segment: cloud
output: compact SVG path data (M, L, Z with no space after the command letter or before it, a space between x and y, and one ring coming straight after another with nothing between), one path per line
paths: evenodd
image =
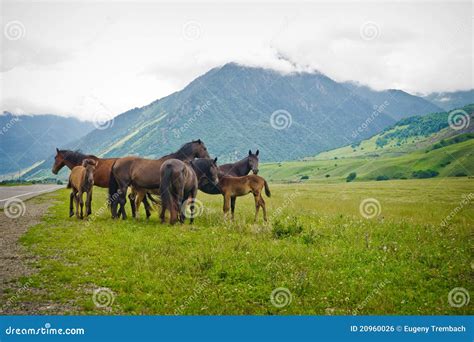
M23 39L2 41L1 54L2 110L18 108L30 113L56 110L58 114L90 118L100 109L116 115L131 108L144 105L180 89L200 75L215 67L230 62L274 69L284 73L298 71L319 71L338 81L354 80L377 89L398 88L415 93L426 93L434 91L449 91L472 88L472 3L383 2L265 3L204 3L200 4L131 2L96 3L79 1L74 3L58 2L10 3L3 8L6 22L18 19L27 31Z

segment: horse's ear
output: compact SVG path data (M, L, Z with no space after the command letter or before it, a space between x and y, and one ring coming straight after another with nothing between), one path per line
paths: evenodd
M259 150L257 148L256 155L257 157L259 154Z
M59 149L57 148L56 147L56 152L59 153Z
M201 139L199 139L196 141L200 144L202 144L202 143Z
M217 162L217 158L218 160L217 156L214 160L215 165Z
M252 153L250 149L248 154L251 155Z

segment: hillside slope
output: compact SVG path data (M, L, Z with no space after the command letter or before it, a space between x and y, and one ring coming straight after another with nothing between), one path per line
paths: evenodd
M382 101L374 110L374 103L378 102L358 95L344 84L335 81L320 73L302 73L282 74L273 70L243 66L231 63L211 70L195 80L182 90L143 107L130 110L116 117L108 129L93 131L78 141L61 147L79 149L85 152L107 157L133 155L156 158L175 150L186 141L199 138L204 140L210 152L222 162L234 161L243 157L249 149L260 149L263 161L295 160L372 136L402 118L415 114L420 115L428 113L439 108L423 99L400 91L388 91L392 102L386 107ZM28 174L37 176L50 167L51 159ZM376 109L377 117L354 137L354 131L366 122Z
M263 175L274 181L300 181L302 177L311 181L322 181L327 182L344 180L352 172L356 172L358 180L414 178L437 175L441 177L462 176L474 176L474 119L473 115L474 105L463 107L471 116L470 124L461 130L454 130L448 124L448 112L435 113L422 117L413 117L402 120L378 134L357 144L348 145L337 149L321 153L314 157L301 161L265 164L260 167ZM435 171L431 175L423 173L413 174L418 171Z
M94 129L93 123L87 122L83 122L73 118L67 118L54 115L24 115L18 116L5 112L0 117L0 175L12 173L18 174L50 157L57 146L62 146L82 137Z

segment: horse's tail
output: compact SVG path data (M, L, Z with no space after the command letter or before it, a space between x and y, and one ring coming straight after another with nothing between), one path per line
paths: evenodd
M267 197L270 197L271 195L270 189L266 180L264 180L265 193Z
M160 192L161 204L163 208L170 209L172 205L171 190L173 186L173 170L171 165L165 165L163 171L161 175L160 186Z
M113 171L115 165L115 161L114 164L113 164L110 172L109 183L108 191L109 197L109 203L115 202L116 198L118 194L119 188L118 183L114 174Z
M72 186L70 178L68 180L67 189L73 188L72 187Z

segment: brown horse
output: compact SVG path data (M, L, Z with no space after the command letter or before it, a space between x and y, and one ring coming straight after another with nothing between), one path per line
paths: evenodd
M239 177L248 175L251 170L255 176L258 172L259 160L258 156L259 154L258 148L254 155L250 149L248 155L248 156L241 160L234 163L224 164L219 167L219 177L221 178L225 176ZM199 185L199 189L204 192L208 194L222 194L218 184L217 186L208 182L204 182ZM236 198L238 196L231 196L230 200L231 205L232 217L235 210Z
M185 162L175 159L170 159L163 162L160 172L161 176L160 195L162 201L160 219L163 224L165 221L165 214L166 210L170 210L170 225L175 224L178 219L183 223L186 215L186 203L190 201L190 223L192 224L194 220L194 203L198 188L198 184L205 179L213 184L217 184L218 180L218 168L216 163L217 159L208 159L201 158Z
M56 154L54 163L52 169L52 173L57 174L65 166L72 170L74 167L82 165L83 160L90 159L96 161L97 165L94 172L94 185L103 188L108 188L110 181L110 175L112 167L118 158L99 158L94 155L87 155L78 151L66 150L60 150L56 147ZM132 212L133 213L135 212L135 208L133 198L135 198L135 192L133 189L129 196ZM143 201L147 215L149 216L150 205L145 197Z
M224 208L223 206L224 216L227 216L230 206L231 198L242 196L252 193L254 195L256 211L254 221L256 221L258 216L259 208L262 207L264 220L267 221L265 202L261 193L263 188L265 188L265 193L268 198L271 194L268 184L264 178L256 175L246 175L248 176L236 177L228 177L224 176L219 178L219 187L224 197ZM234 219L234 208L232 208L232 219Z
M74 216L73 207L73 199L76 207L76 217L82 219L83 217L83 208L84 204L83 199L83 193L87 193L86 200L86 217L92 213L91 208L93 186L94 184L94 173L97 163L94 159L84 159L81 166L77 166L73 168L69 177L67 188L72 189L70 196L70 217ZM79 205L80 207L80 215L79 212Z
M176 152L165 156L157 160L148 159L137 157L127 157L117 159L112 168L111 173L109 187L109 198L111 202L111 207L112 217L117 218L120 213L123 219L127 219L124 207L126 200L125 194L128 187L132 186L138 194L149 192L157 192L160 186L160 169L163 162L169 159L176 159L184 161L188 161L197 158L210 158L205 145L200 139L185 144ZM119 203L121 207L117 215L117 206Z

